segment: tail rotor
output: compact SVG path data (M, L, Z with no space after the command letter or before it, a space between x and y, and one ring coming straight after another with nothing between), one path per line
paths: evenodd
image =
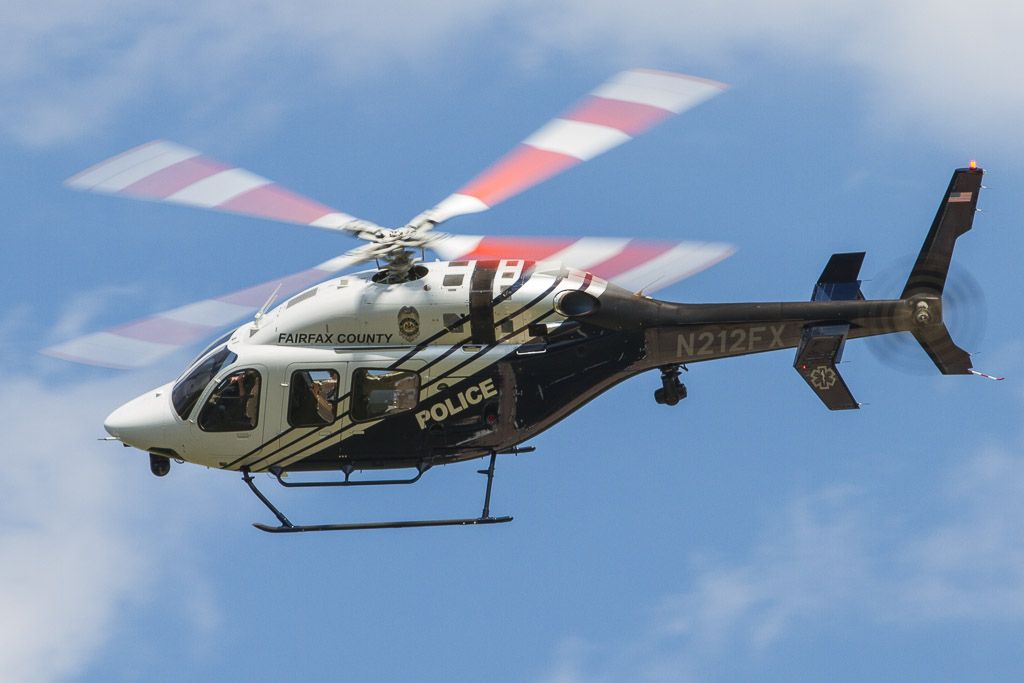
M983 289L973 275L963 267L954 264L950 270L943 290L942 301L943 319L952 338L970 352L981 348L987 324L987 304ZM907 374L920 376L933 374L935 367L911 333L904 332L871 337L865 340L867 347L874 357L886 366ZM911 262L907 259L885 269L863 284L869 298L895 298L904 282Z

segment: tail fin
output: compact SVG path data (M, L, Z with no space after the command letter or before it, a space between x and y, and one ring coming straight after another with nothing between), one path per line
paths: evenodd
M906 299L916 295L942 295L956 239L972 228L984 170L977 168L960 168L955 171L912 271L900 298Z
M906 299L918 296L942 297L956 239L972 228L984 170L973 167L955 171L912 271L900 298ZM914 336L943 374L969 374L972 366L969 354L954 343L940 316L938 322L920 327L913 331Z

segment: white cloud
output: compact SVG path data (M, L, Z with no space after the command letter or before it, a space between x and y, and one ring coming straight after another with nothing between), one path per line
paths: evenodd
M111 302L117 298L136 293L137 289L133 287L123 286L102 286L84 291L80 291L73 294L68 302L63 307L56 321L53 325L49 336L52 341L62 341L85 334L93 321Z
M708 67L718 64L739 72L750 59L805 60L843 67L861 75L877 118L930 127L942 137L987 128L1004 138L1024 103L1024 87L1004 75L1024 67L1024 47L1017 30L1024 22L1024 5L1003 0L980 0L967 7L949 0L908 2L783 0L770 4L733 0L680 3L663 0L562 0L520 3L514 7L492 0L387 3L314 1L295 6L261 0L227 3L187 1L168 6L113 0L83 4L66 0L44 3L15 0L0 7L0 121L23 144L46 145L75 139L110 124L118 114L144 101L167 95L195 112L236 112L252 107L262 116L275 115L275 108L266 109L267 96L302 73L326 84L351 83L396 68L453 70L445 49L452 41L505 51L522 64L541 65L554 56L569 52L612 64L686 62ZM495 46L495 31L508 39Z
M682 637L702 649L715 649L738 638L757 649L769 646L795 622L855 595L864 596L869 573L865 522L857 505L851 503L858 495L850 489L835 488L801 498L790 505L782 519L766 532L763 542L754 551L754 560L741 567L707 569L698 574L695 587L685 594L671 598L663 609L667 616L662 628L666 636Z
M589 655L593 655L593 648L580 638L568 638L558 645L554 666L545 679L547 683L582 683L586 681L592 683L595 679L583 671L583 667Z
M822 622L843 623L844 618L912 627L928 624L969 621L1024 624L1024 457L1004 449L988 448L947 471L938 490L914 512L934 519L923 527L911 527L892 515L889 507L877 504L866 489L832 488L796 499L767 527L744 561L733 563L694 563L688 589L663 600L646 634L605 648L570 637L556 653L547 681L597 680L710 680L718 665L764 652L773 646L809 632Z
M5 418L4 474L0 481L0 605L0 668L6 681L56 681L79 676L122 624L130 608L152 600L153 580L166 578L162 564L182 549L167 528L183 522L196 502L175 505L171 514L161 511L156 498L139 491L138 480L125 481L126 458L135 458L139 473L148 469L145 454L120 448L117 444L97 441L106 411L137 389L138 376L70 385L62 382L7 378L0 389L0 412ZM216 604L213 595L203 594L193 600L183 618L200 630L216 624Z
M114 0L82 4L67 0L45 3L16 0L0 7L0 115L8 132L25 145L48 145L76 139L105 126L119 113L147 101L162 101L166 96L194 114L233 112L232 120L246 120L238 111L253 108L259 116L274 116L274 107L260 101L302 73L333 83L359 77L371 77L395 62L415 65L442 45L446 37L471 30L477 17L488 15L497 3L461 1L439 7L431 3L407 4L400 9L367 1L345 3L305 2L301 8L263 0L228 3L187 1L171 5Z
M17 342L32 321L32 307L28 304L14 304L9 307L7 311L0 315L0 367L13 367L24 360L20 357L24 351L18 346Z
M1024 620L1024 459L1001 449L990 448L957 468L949 476L945 492L953 513L950 520L910 543L901 558L908 576L891 616L902 619L991 619Z
M938 134L963 133L993 126L997 135L1009 134L1024 103L1024 86L1005 75L1024 68L1024 44L1019 39L1019 27L1024 24L1024 5L1006 0L982 0L967 6L947 0L891 3L884 0L842 1L825 4L811 0L784 0L767 4L742 0L711 0L685 3L656 1L623 3L612 0L563 0L550 4L547 20L531 24L534 41L550 51L561 47L654 60L670 55L700 63L729 65L742 73L744 61L769 58L783 63L802 60L849 68L861 76L878 119L928 125Z

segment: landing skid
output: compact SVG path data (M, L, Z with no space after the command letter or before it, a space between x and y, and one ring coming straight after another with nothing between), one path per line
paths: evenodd
M254 527L262 531L273 533L291 533L321 531L342 531L401 528L457 526L505 523L514 520L512 516L489 517L431 520L419 520L341 524L303 525L272 526L254 522Z
M407 520L337 524L295 525L276 507L270 501L256 486L248 468L242 468L243 479L260 501L273 513L280 523L279 527L258 523L252 525L259 530L271 533L292 533L322 531L345 531L379 529L479 525L505 523L513 520L512 516L491 517L490 512L490 502L497 452L493 450L490 454L489 464L486 469L478 470L480 474L486 475L487 479L483 508L480 517L426 520ZM418 480L424 470L421 470L413 480L390 480L386 483L412 483ZM326 486L342 484L338 482L307 483L307 486L322 485ZM280 482L280 473L275 473ZM527 452L525 448L517 452Z

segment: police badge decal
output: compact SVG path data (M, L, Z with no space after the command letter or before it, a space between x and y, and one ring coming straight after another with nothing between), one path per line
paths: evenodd
M398 330L402 337L408 342L414 341L419 335L420 328L419 321L419 314L415 307L405 306L400 309L398 315Z

